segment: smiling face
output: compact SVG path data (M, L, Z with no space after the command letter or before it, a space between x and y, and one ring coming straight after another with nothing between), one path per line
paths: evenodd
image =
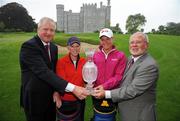
M104 50L105 51L110 51L112 49L113 43L113 39L111 38L105 37L107 36L102 36L100 39L100 43Z
M44 21L41 25L40 27L39 25L38 31L37 29L38 35L42 41L46 42L46 43L50 42L53 38L55 34L55 28L54 23L53 23L49 21Z
M68 49L71 56L76 57L77 57L80 52L80 45L77 43L73 43L72 45L68 46Z
M132 35L129 42L129 50L132 56L136 57L142 55L147 51L148 47L148 43L145 38L143 34L139 33L136 33Z

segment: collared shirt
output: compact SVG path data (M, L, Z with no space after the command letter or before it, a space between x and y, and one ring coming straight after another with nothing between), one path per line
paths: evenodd
M48 51L49 56L51 57L50 48L50 42L48 43L45 42L40 39L44 46L48 45L49 48ZM51 58L50 57L50 59L51 59Z
M106 99L110 99L111 97L111 91L110 90L106 90L105 93L105 97ZM134 61L134 63L142 56L144 55L141 55L137 57L131 56L131 57Z
M142 56L144 55L141 55L137 57L132 56L131 58L135 61L133 62L135 62Z
M43 41L40 39L44 46L49 44L51 43L47 43Z

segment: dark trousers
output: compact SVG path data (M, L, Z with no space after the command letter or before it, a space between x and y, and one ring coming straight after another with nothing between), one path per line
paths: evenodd
M28 110L24 109L26 117L26 120L29 121L55 121L56 119L56 109L54 104L52 104L48 106L47 111L46 109L43 113L39 113L37 114L32 112L31 114Z
M75 101L62 101L62 104L61 108L57 109L57 121L84 121L84 116L85 104L85 100L79 100Z

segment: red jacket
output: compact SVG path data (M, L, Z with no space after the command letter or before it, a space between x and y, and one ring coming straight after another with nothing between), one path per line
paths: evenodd
M74 65L71 59L69 54L63 57L64 58L59 59L57 63L56 70L57 75L65 80L68 80L66 81L70 82L75 85L79 86L84 87L84 81L82 75L82 70L83 66L85 63L86 62L84 58L80 58L80 56L77 61L76 68ZM61 99L67 101L74 101L78 99L73 95L74 94L70 92L66 92L62 97L61 95Z

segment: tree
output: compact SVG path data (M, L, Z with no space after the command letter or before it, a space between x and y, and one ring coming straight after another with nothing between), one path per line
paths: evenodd
M127 18L126 23L126 29L128 32L129 33L133 33L137 31L140 31L140 27L144 25L145 25L146 21L147 22L144 15L142 15L139 13L140 14L131 15Z
M144 32L144 29L142 27L140 31L143 32Z
M153 29L150 31L154 34L157 32L155 31L157 30Z
M112 27L111 28L114 34L115 33L123 34L123 33L120 27L119 28L119 23L117 23L116 26Z
M180 35L180 23L169 22L168 24L167 22L167 26L166 29L168 34L175 35Z
M36 25L33 18L29 15L28 14L27 10L20 4L19 4L15 2L11 2L13 3L9 3L5 5L0 8L0 16L1 20L5 25L5 29L13 29L20 31L25 31L30 32L28 31L33 31L36 26Z
M157 32L160 34L165 34L166 32L165 33L166 27L162 25L161 24L158 28L159 31Z
M161 25L158 27L158 31L154 33L161 34L165 34L176 35L180 35L180 23L169 22L169 24L168 22L166 26Z
M159 31L163 32L165 29L166 28L162 25L161 24L158 28Z

